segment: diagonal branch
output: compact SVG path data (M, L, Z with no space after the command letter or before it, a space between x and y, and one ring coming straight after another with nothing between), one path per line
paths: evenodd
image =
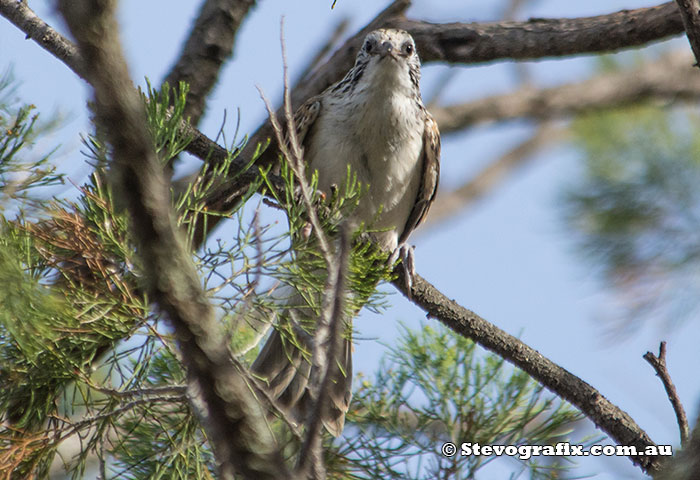
M696 60L696 66L700 64L700 1L696 0L676 0L680 13L685 31Z
M645 447L656 445L628 414L612 403L598 391L590 385L525 344L444 295L422 277L415 274L410 292L406 289L403 269L397 268L394 273L399 277L393 281L394 286L421 308L431 317L437 319L457 333L472 340L523 370L551 391L571 403L620 445L634 445L638 452L644 452ZM648 473L652 474L658 471L662 465L662 456L632 455L630 459Z
M14 0L0 0L0 14L6 18L20 30L26 34L26 39L30 38L55 57L61 61L80 77L84 79L84 63L75 46L68 40L37 16L25 2Z
M155 153L146 125L145 111L140 97L134 88L122 53L114 11L115 1L61 0L58 5L65 20L76 39L87 66L86 76L94 91L96 118L113 150L113 172L132 220L132 229L143 266L148 289L173 326L188 374L189 390L193 403L200 402L204 405L204 426L217 459L221 479L233 479L235 473L250 479L276 479L289 477L269 431L265 427L263 416L259 405L230 359L230 354L196 272L190 255L175 226L170 203L169 186Z
M206 0L203 4L178 59L163 81L175 87L181 81L187 82L190 88L183 118L190 117L190 123L194 125L198 124L206 108L206 98L216 83L223 65L232 55L236 37L240 26L256 0Z

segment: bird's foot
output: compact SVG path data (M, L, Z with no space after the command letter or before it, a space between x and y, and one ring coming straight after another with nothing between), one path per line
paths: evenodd
M404 243L397 247L391 255L389 259L390 265L393 265L397 259L401 258L401 263L400 267L403 271L404 283L408 297L411 298L411 294L413 283L413 279L415 275L415 269L414 246Z

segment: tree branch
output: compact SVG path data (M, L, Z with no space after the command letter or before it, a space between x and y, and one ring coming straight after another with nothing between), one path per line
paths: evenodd
M700 0L676 0L680 13L685 31L696 60L696 66L700 65Z
M326 283L322 313L314 339L312 357L313 364L311 378L312 403L306 425L305 437L301 448L295 473L301 478L325 479L325 466L323 461L322 438L323 419L330 408L329 400L332 387L334 371L337 367L337 360L343 338L343 331L346 325L344 312L350 248L350 232L347 224L343 224L340 229L338 246L333 265L328 264L328 279Z
M660 342L659 355L655 356L652 352L648 351L643 357L654 369L657 375L661 380L674 410L679 427L681 442L682 446L686 446L689 438L689 427L687 417L683 406L678 395L677 391L668 371L666 361L666 341Z
M27 6L26 2L14 0L0 0L0 14L7 19L20 30L26 34L26 38L33 40L44 49L61 61L80 77L84 79L84 63L75 46L69 41L40 18Z
M393 26L405 29L414 36L422 61L441 61L452 63L478 63L506 59L525 60L581 54L609 52L639 46L683 33L683 24L675 2L671 1L654 7L627 10L591 17L548 19L534 18L523 22L511 21L487 23L462 23L440 24L404 19L389 22Z
M216 83L223 65L232 55L238 29L251 8L255 4L255 0L206 0L202 6L177 61L165 78L164 82L168 82L171 86L177 86L180 81L188 82L190 88L183 118L189 117L192 125L197 125L205 110L207 96Z
M459 131L476 124L528 117L540 120L558 118L594 110L613 108L652 99L670 100L685 99L696 99L700 97L700 76L697 71L691 68L691 60L686 54L677 52L653 62L649 62L638 68L602 74L579 83L574 83L552 88L540 89L529 86L507 94L491 96L462 104L443 107L433 107L431 111L443 134Z
M398 276L392 283L400 291L426 312L428 316L437 319L457 333L472 340L510 362L527 373L551 391L576 407L620 445L633 445L642 453L646 447L656 445L628 414L612 403L590 385L545 357L535 350L445 296L422 277L415 275L410 292L406 290L403 268L397 268L394 273ZM662 457L646 456L629 456L633 463L640 465L645 472L652 474L658 471L662 464Z
M289 478L283 462L274 445L274 440L265 426L260 407L230 359L230 354L215 320L213 309L203 291L189 252L178 234L171 212L169 186L153 149L152 140L147 133L145 113L141 99L133 86L121 49L114 12L115 1L60 0L59 9L76 39L87 66L86 77L94 89L96 117L113 149L113 171L132 220L132 228L137 244L149 290L172 324L187 368L190 395L201 399L206 407L204 426L217 459L221 478L232 479L235 472L243 478L268 479Z

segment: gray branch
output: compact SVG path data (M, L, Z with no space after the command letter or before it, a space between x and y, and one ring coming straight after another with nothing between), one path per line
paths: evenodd
M205 407L204 427L217 459L221 478L232 479L235 473L249 479L276 479L289 477L269 431L265 426L262 411L243 378L231 361L212 308L202 288L190 255L175 226L170 204L169 185L153 149L152 140L148 134L144 108L140 97L134 88L123 55L113 10L115 1L60 0L59 8L78 44L87 67L85 74L94 91L96 117L113 149L113 173L132 221L132 229L144 269L148 289L173 326L188 374L191 396L202 400Z
M206 108L206 98L216 83L223 65L232 55L238 30L246 16L255 3L255 0L206 0L202 6L177 61L164 80L172 86L177 86L180 81L187 82L190 87L184 117L190 117L190 123L197 126Z
M69 41L40 18L27 6L26 2L14 0L0 0L0 14L8 20L20 30L26 34L26 38L31 39L62 62L81 78L85 79L84 72L84 63L75 46Z

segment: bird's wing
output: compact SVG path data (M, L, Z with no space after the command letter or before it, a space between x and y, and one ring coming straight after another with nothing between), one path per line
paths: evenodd
M439 181L440 161L440 135L437 124L429 113L426 110L425 126L423 136L422 169L418 193L413 207L410 213L405 226L399 238L399 245L403 244L408 238L411 233L424 219L435 197Z
M309 99L298 108L294 115L294 122L296 137L300 147L303 148L306 137L308 133L318 117L321 109L321 100L319 96L316 96ZM287 139L288 143L291 140Z

